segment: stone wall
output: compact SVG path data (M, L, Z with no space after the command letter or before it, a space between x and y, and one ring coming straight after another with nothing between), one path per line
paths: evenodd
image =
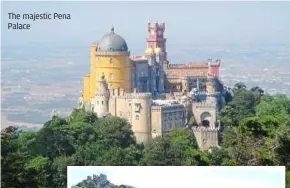
M216 129L209 128L200 127L196 128L193 128L192 130L195 136L198 146L201 150L207 150L211 148L212 147L219 147L219 129L215 128Z

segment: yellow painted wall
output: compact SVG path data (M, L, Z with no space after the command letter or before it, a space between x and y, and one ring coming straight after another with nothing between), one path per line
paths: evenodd
M95 56L97 46L96 44L92 44L90 50L90 55L91 59L90 66L90 98L94 96L95 96L96 92L96 86L98 83L96 81L96 54Z
M106 55L110 53L106 53L104 56L102 53L98 53L96 57L94 71L95 69L96 81L97 83L104 74L105 78L105 79L108 85L108 89L119 88L123 88L124 92L130 93L132 89L131 88L131 62L127 53L118 53L118 55ZM98 83L96 86L96 90L98 90Z
M105 79L108 85L108 89L121 88L127 93L132 93L131 72L131 61L127 52L96 52L97 45L92 43L90 50L90 74L84 77L83 100L87 101L93 97L94 97L99 88L99 82L103 74L105 77Z
M83 94L83 101L85 102L89 101L90 97L90 75L86 75L85 77L84 75L84 79Z

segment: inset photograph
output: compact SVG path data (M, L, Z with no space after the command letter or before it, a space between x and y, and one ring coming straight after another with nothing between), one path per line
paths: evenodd
M133 167L117 166L68 166L68 179L67 188L182 188L194 188L198 187L207 188L257 188L285 188L285 167L191 167L187 166L183 167L171 167L167 166L161 167L135 166Z

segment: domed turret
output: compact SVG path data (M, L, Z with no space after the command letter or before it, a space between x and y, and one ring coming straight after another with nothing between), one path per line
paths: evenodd
M106 96L109 95L109 92L107 84L105 80L105 78L106 77L102 76L100 81L99 82L99 88L97 92L96 91L96 95L102 95Z
M96 113L98 117L103 117L108 115L109 109L109 100L110 94L104 76L102 76L100 81L99 82L99 88L97 92L96 91L96 95L92 102L93 104L93 108L92 110Z
M90 96L94 97L96 91L100 90L100 85L98 84L102 75L104 75L106 79L105 79L109 90L118 88L122 88L125 92L130 93L132 89L131 66L131 60L129 59L130 53L128 49L126 41L119 35L115 33L114 28L112 28L110 33L104 35L99 41L94 50L91 54L91 69L90 92Z
M100 41L99 42L97 46L98 46L96 50L99 52L117 52L128 51L128 49L126 41L119 35L114 33L114 28L112 28L110 33L104 35Z

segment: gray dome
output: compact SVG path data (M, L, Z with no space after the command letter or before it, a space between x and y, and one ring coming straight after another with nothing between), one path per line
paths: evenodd
M121 36L114 33L114 28L112 28L110 33L107 34L103 36L101 40L99 42L96 50L100 52L111 52L118 51L116 52L124 51L128 51L127 43L126 42Z

